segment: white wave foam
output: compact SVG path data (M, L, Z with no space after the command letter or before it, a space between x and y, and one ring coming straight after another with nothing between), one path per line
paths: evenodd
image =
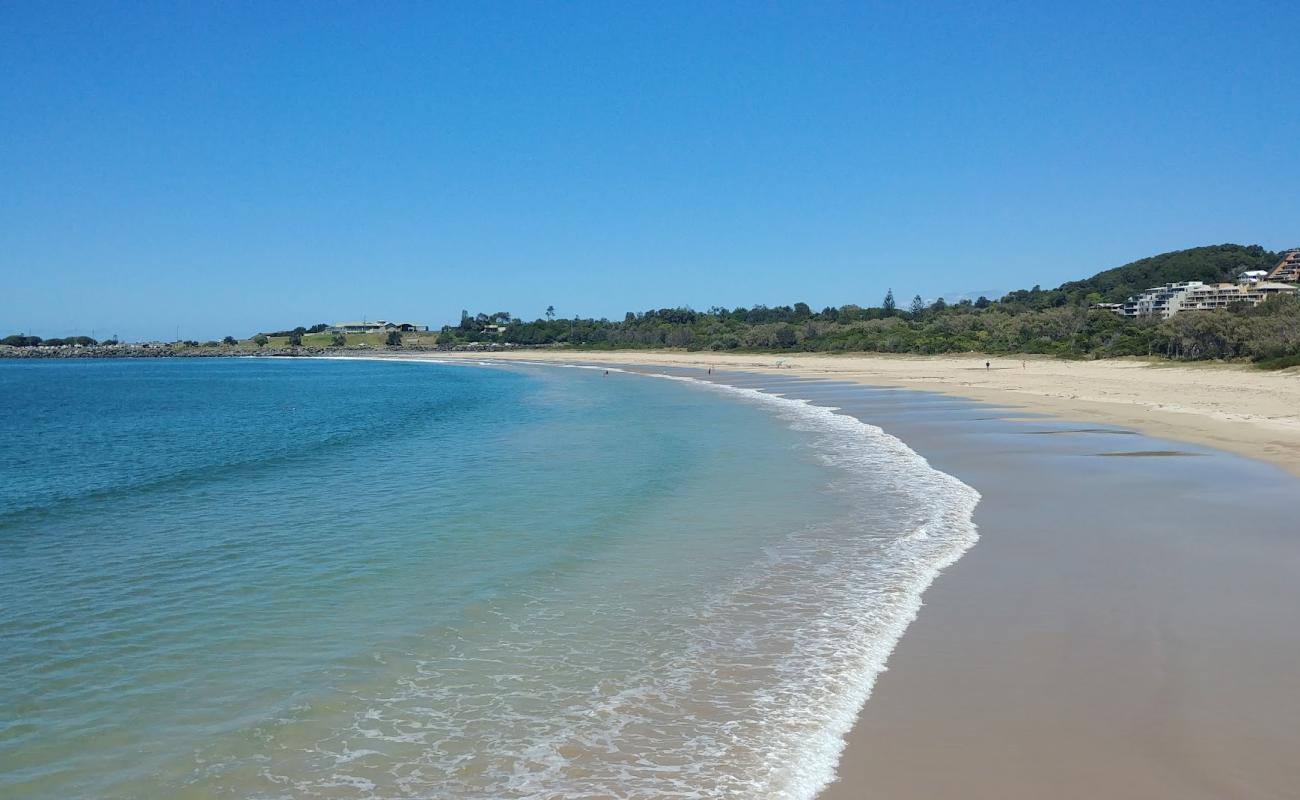
M522 638L490 642L420 664L384 697L378 699L318 752L334 751L335 764L364 762L356 753L388 752L387 784L415 792L435 787L442 796L537 798L620 796L631 798L690 797L754 797L807 800L833 781L845 740L893 650L922 605L922 594L942 571L978 540L973 517L979 493L954 477L935 469L905 443L876 426L806 400L677 375L634 372L714 392L759 406L804 435L813 452L839 476L827 490L852 511L849 518L796 531L701 602L686 604L671 615L681 631L673 646L647 653L618 599L594 600L587 620L562 620L544 597L534 598L511 629ZM549 684L557 669L577 669L576 648L591 645L592 623L608 625L601 649L641 667L631 671L593 675L590 691ZM569 364L564 368L632 372L602 365ZM352 786L364 796L390 796L358 782ZM298 785L303 797L328 787ZM527 639L530 629L546 634L544 640Z
M688 384L762 406L795 429L810 434L826 462L841 469L848 478L839 485L841 494L856 494L866 519L877 525L882 483L896 500L900 499L900 533L869 553L852 552L858 545L851 540L840 552L827 551L822 531L798 534L731 586L719 591L713 607L696 611L700 623L689 632L693 644L669 670L688 675L699 666L691 660L724 647L745 648L746 641L727 641L734 616L748 612L736 598L755 596L773 574L793 571L806 580L802 586L783 586L768 597L788 608L768 608L771 626L755 625L746 633L749 640L781 635L770 628L790 626L789 605L798 603L805 618L815 621L813 634L797 637L801 663L785 664L776 684L755 699L770 706L774 724L763 729L767 742L750 742L750 748L766 751L761 759L770 772L720 783L746 796L802 800L813 797L835 779L835 769L849 733L894 648L921 608L923 594L942 570L956 562L978 539L973 514L980 497L975 489L934 467L897 437L834 408L815 405L803 399L684 376L578 363L561 365L566 368L641 375ZM665 702L664 675L646 677L661 688L652 692L643 684L630 686L591 712L608 718L610 739L617 738L631 722L644 717L648 699ZM565 758L553 758L539 770L516 776L510 786L519 796L544 797L548 788L564 785ZM691 769L677 766L656 772L661 796L729 796L731 791L712 792L692 783ZM559 732L551 743L537 743L541 751L557 752L571 734ZM632 794L638 789L634 780L617 788ZM780 702L781 696L800 695L801 702Z
M814 405L807 400L683 376L660 373L640 373L718 391L768 408L796 429L813 434L831 463L859 477L870 476L872 487L857 487L854 480L842 489L873 488L882 480L913 501L922 518L885 550L896 561L871 565L877 569L889 569L899 580L897 593L887 599L871 592L851 604L874 624L839 631L844 645L858 654L858 670L845 676L838 690L823 699L823 708L809 712L821 717L820 731L809 737L803 725L792 725L798 736L776 734L791 778L781 786L770 786L772 797L811 798L832 782L847 736L868 699L878 676L886 667L886 661L922 606L922 595L942 570L956 562L979 539L973 515L981 496L976 490L955 477L932 467L926 459L895 436L834 408ZM851 585L838 587L852 593Z

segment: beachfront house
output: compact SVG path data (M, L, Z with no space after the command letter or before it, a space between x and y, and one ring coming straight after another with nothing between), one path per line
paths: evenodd
M327 332L334 333L352 334L361 333L385 333L394 331L403 332L423 332L428 331L428 326L407 322L391 322L383 320L378 320L373 322L363 321L340 322L328 327Z

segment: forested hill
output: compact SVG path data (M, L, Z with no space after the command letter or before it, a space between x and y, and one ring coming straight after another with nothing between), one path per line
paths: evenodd
M1023 303L1032 308L1046 308L1092 302L1121 302L1128 297L1151 287L1181 281L1230 282L1243 270L1270 270L1277 264L1281 255L1257 245L1222 244L1175 251L1153 256L1100 272L1086 279L1068 282L1053 290L1033 289L1008 293L1003 302Z
M494 345L563 346L604 349L676 347L697 350L812 351L1032 353L1095 357L1163 355L1181 358L1250 358L1263 361L1300 360L1300 297L1277 297L1255 308L1244 307L1179 314L1167 320L1124 318L1095 304L1120 301L1129 295L1159 284L1188 280L1229 281L1245 269L1272 269L1280 255L1256 246L1218 245L1173 252L1144 259L1048 290L1035 289L1012 292L999 299L982 298L947 304L942 298L930 303L890 291L877 306L846 305L815 310L804 304L707 309L667 308L627 313L622 320L561 318L550 308L546 318L529 322L504 312L463 316L459 325L443 327L437 343L447 347Z

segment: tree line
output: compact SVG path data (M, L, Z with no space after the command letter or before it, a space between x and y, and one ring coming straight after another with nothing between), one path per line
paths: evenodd
M593 349L681 348L697 351L792 351L829 352L1045 354L1067 357L1159 356L1182 359L1243 358L1265 361L1300 357L1300 298L1276 297L1258 306L1181 313L1167 320L1122 317L1095 304L1116 301L1156 284L1187 280L1231 281L1244 269L1270 269L1280 256L1257 246L1217 245L1155 256L1049 290L1039 288L1011 292L997 299L925 302L919 295L900 308L891 288L877 306L845 305L814 310L806 304L707 309L666 308L627 313L622 320L557 317L551 306L545 317L527 322L507 312L471 314L463 311L459 325L443 327L437 341L442 347L477 343L506 343L525 346L564 345Z
M60 338L43 339L38 336L31 336L19 334L15 334L0 339L0 345L13 347L66 346L94 346L98 344L111 345L118 343L113 339L100 341L88 336L75 336Z
M93 346L114 346L120 344L116 338L97 340L88 336L75 336L44 339L38 336L15 334L0 339L0 345L22 348L26 347ZM239 343L234 336L226 336L219 342L214 340L200 343L196 340L184 340L177 343L191 347L215 347L220 345L235 346Z

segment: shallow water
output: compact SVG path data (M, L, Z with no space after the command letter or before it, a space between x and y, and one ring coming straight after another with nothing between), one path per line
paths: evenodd
M494 369L438 364L249 359L0 363L7 408L0 436L0 795L27 797L809 797L830 778L843 737L930 579L972 544L975 493L879 430L827 410L742 389L584 369Z

